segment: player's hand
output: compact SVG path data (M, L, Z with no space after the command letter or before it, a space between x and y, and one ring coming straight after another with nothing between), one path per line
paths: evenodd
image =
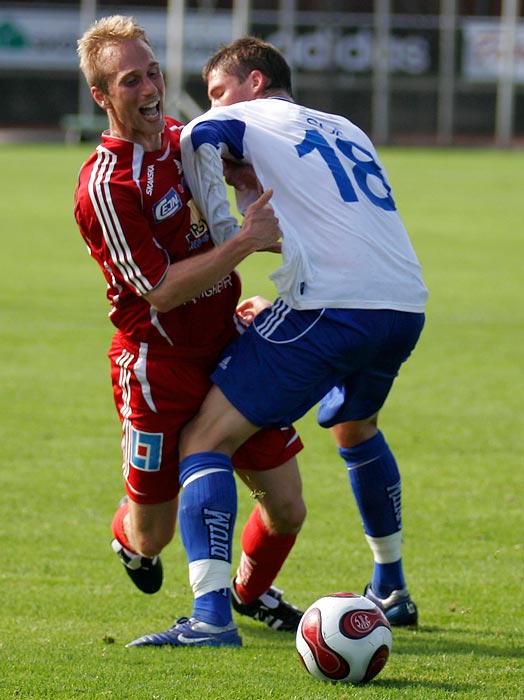
M247 164L236 163L230 160L222 159L224 175L227 184L233 187L239 191L254 190L259 196L262 192L262 188L258 180L255 172L252 166Z
M244 238L249 240L253 251L257 251L270 249L277 244L281 236L279 221L275 214L273 209L269 202L273 194L273 189L268 189L254 202L247 209L243 224L239 234Z
M263 297L257 295L250 298L243 300L237 305L236 310L237 315L247 324L250 324L258 313L272 305L271 302Z
M261 249L261 252L267 252L276 253L280 254L282 251L282 245L280 241L279 241L263 249Z

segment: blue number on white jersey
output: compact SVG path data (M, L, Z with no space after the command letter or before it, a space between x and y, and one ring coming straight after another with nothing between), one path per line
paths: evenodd
M386 181L380 168L367 150L351 141L337 138L335 144L339 152L354 164L352 171L358 186L362 193L375 205L385 210L392 211L396 210L390 187ZM342 199L347 202L355 202L359 199L354 187L336 151L328 142L324 136L315 129L306 130L304 139L296 148L300 158L317 149L332 174ZM372 191L368 182L368 175L379 179L385 194L381 196ZM357 152L361 153L361 157L357 157Z

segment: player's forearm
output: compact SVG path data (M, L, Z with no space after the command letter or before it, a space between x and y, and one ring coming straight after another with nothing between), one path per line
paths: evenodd
M267 190L247 210L242 227L234 237L205 253L172 264L163 280L156 289L145 296L152 306L161 312L166 312L186 302L200 294L232 271L234 267L253 252L266 249L276 243L280 237L279 223L269 202L272 196L272 190Z
M171 264L165 277L159 285L145 297L152 306L159 312L166 312L196 297L230 274L239 263L257 249L254 241L240 231L235 238L205 253Z

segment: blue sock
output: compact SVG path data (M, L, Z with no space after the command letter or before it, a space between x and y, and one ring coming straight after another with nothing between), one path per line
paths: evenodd
M402 567L402 559L396 562L385 564L379 564L375 561L371 583L371 587L374 593L380 598L387 598L393 590L402 590L405 586L405 582Z
M401 479L396 461L380 430L375 436L352 448L339 448L339 454L344 460L348 470L351 487L360 513L366 534L373 538L382 538L401 532ZM392 591L406 587L402 567L400 555L397 561L381 563L375 561L371 583L373 591L380 597L387 597Z
M237 509L237 495L231 460L225 454L204 452L191 455L180 462L180 482L183 488L180 496L179 511L179 527L189 564L191 583L195 597L192 617L222 627L232 621L230 598L230 578L232 555L232 541Z
M224 626L230 623L232 619L231 610L231 603L230 588L217 590L205 594L195 599L192 614L196 619L218 626Z

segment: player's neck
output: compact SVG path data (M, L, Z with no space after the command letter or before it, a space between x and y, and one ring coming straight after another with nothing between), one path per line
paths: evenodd
M156 151L161 149L163 140L163 132L154 134L146 134L133 132L131 131L123 133L118 129L111 128L110 131L111 136L139 144L146 152Z
M293 102L293 97L289 93L284 90L269 90L263 94L263 98L276 98L285 100Z

